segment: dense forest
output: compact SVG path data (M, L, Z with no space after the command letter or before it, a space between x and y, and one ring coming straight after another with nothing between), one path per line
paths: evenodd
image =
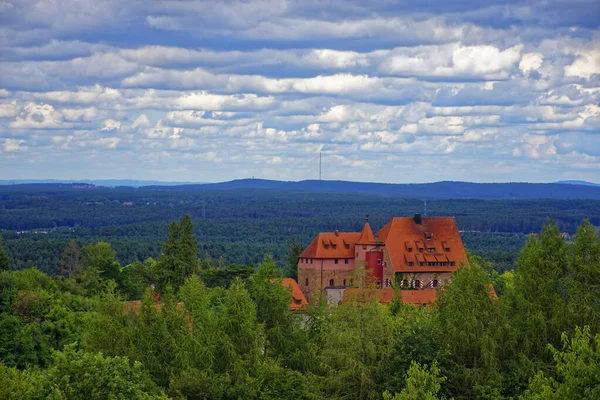
M201 190L190 188L109 188L80 184L67 185L33 184L28 185L0 186L0 234L5 238L5 247L16 269L36 267L49 274L56 272L63 250L72 239L80 246L103 241L109 243L117 252L118 261L124 265L158 256L165 236L164 224L188 214L195 220L194 232L199 242L199 254L204 259L213 258L217 264L258 264L266 253L270 253L279 267L283 267L290 240L306 246L319 231L359 231L367 214L374 229L380 229L392 216L409 216L416 212L455 216L466 247L491 262L499 273L514 268L518 253L531 233L539 233L547 218L552 218L562 232L573 234L582 220L589 219L593 225L600 225L600 200L565 200L539 199L509 200L455 199L427 199L411 197L357 193L339 193L276 189Z
M518 257L515 270L499 273L486 261L474 254L455 272L450 283L438 289L436 304L421 308L401 303L402 289L388 306L370 300L373 288L363 287L362 294L331 309L322 303L312 304L303 312L289 312L290 290L280 282L281 270L268 254L258 266L231 265L219 266L213 260L199 257L198 241L189 215L162 227L166 235L157 258L122 266L110 244L101 242L80 246L73 240L62 250L57 274L49 275L35 268L10 270L11 259L0 246L0 399L357 399L600 399L600 237L587 219L577 230L572 242L565 243L556 224L545 225L538 237L531 235ZM295 246L291 245L288 255L292 275ZM140 303L124 301L141 299Z

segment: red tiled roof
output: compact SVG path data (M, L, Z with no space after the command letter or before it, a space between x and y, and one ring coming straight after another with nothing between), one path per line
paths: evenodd
M290 288L292 292L292 300L289 305L289 309L293 311L299 310L301 309L305 309L308 303L298 284L294 279L290 278L282 278L282 284Z
M467 262L467 258L454 217L422 217L422 223L418 225L412 217L395 217L386 224L378 233L379 240L384 243L396 272L405 272L414 271L413 267L407 267L405 255L408 251L406 245L406 241L415 243L416 247L411 254L415 254L420 262L420 255L424 255L426 259L431 259L431 262L436 262L435 255L445 255L450 262L455 262L455 266L426 266L420 267L419 272L448 272L453 271L463 262ZM435 253L419 253L417 248L426 248L429 247L436 247ZM427 235L431 235L431 240L426 239ZM450 248L449 252L445 252L444 248Z
M323 232L318 234L309 245L302 253L299 257L304 258L330 259L337 258L354 258L354 245L360 237L361 233L355 232Z
M368 222L365 222L365 223L358 239L357 244L377 244L377 242L370 226Z
M431 304L435 302L437 294L437 289L408 290L396 291L392 289L384 289L366 290L354 288L344 290L343 302L359 299L363 299L368 301L373 300L373 296L379 296L379 302L382 304L388 304L393 300L397 293L401 295L403 303L416 305L427 304Z

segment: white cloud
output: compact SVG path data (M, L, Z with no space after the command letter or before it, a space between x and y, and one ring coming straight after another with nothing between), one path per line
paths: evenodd
M14 101L10 103L1 103L0 106L0 118L9 118L14 117L18 115L20 111L19 107L17 105L16 101Z
M121 127L121 122L113 120L114 119L108 119L104 121L104 126L99 130L103 131L107 131L110 132L119 130Z
M3 151L8 153L13 152L17 152L25 150L27 150L27 147L21 145L26 142L24 140L12 139L5 139L3 144L2 147Z
M54 109L51 105L47 104L28 103L15 121L11 122L9 126L16 129L51 129L66 128L70 126L70 125L63 122L62 114Z
M81 87L76 91L52 91L48 92L32 93L35 98L42 100L59 103L76 104L95 104L105 102L116 102L123 99L122 98L121 92L117 89L106 87L97 84L90 87Z
M146 127L150 126L150 122L148 116L147 118L146 114L142 114L138 117L137 117L132 125L132 128L135 129L142 127Z
M525 73L538 70L542 65L544 58L543 54L537 53L528 53L524 54L519 64L519 69Z
M572 64L564 67L565 75L569 76L582 77L588 79L595 74L600 74L600 49L596 48L588 51L577 52L577 57Z

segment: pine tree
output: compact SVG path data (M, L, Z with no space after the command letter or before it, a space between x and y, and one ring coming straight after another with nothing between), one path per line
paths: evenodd
M190 217L187 215L180 219L180 223L174 222L170 223L167 234L167 238L163 245L163 251L158 261L155 266L155 276L160 290L164 290L170 284L175 292L183 285L186 278L198 271L199 266L198 253L198 247L194 235L192 222Z
M75 276L81 272L82 268L82 263L81 261L82 255L78 245L74 240L71 240L68 245L64 248L62 252L61 257L58 263L58 273L67 277L71 278Z
M0 238L0 271L9 271L11 268L11 261L9 257L6 253L2 245L3 241L3 239L1 235Z
M287 257L286 262L286 276L293 279L298 280L298 261L299 257L303 250L303 246L297 239L293 239L289 238L288 243L289 248Z

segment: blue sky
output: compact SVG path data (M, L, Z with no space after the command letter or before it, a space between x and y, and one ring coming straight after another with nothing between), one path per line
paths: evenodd
M390 182L428 182L441 180L546 182L567 179L600 181L600 4L597 0L467 1L461 0L389 1L319 0L285 1L0 0L0 179L88 179L118 178L208 182L250 177L286 180L317 179L319 154L323 154L323 179Z

